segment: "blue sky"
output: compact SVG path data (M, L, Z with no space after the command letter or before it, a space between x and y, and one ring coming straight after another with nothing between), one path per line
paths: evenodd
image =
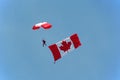
M54 1L46 0L0 0L0 39L1 37L0 44L0 80L120 80L120 54L119 47L120 43L119 30L120 22L119 24L120 18L120 0L58 0L60 1L52 0ZM82 46L65 56L61 59L55 64L53 64L53 57L48 47L42 47L41 40L46 39L48 45L55 43L73 34L73 33L77 33L79 36L82 43ZM33 25L39 22L44 22L42 21L47 21L53 25L52 29L46 30L41 29L37 31L33 31L32 28Z

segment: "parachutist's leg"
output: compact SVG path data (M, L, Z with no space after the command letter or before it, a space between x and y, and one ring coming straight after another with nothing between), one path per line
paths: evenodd
M43 42L43 48L45 44Z
M46 42L45 45L46 46L47 46Z
M46 43L44 40L43 42L43 47L48 45Z

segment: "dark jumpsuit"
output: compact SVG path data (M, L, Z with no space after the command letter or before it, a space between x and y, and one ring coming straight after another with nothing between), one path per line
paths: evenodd
M43 44L43 47L47 45L45 40L42 40Z

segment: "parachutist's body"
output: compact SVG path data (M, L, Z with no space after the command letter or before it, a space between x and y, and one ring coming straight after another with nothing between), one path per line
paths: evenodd
M43 47L47 45L45 40L42 40L43 44Z

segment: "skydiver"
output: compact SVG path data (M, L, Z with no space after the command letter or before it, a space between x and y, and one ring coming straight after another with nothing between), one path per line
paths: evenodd
M42 40L43 46L43 47L47 45L45 40L44 39Z

